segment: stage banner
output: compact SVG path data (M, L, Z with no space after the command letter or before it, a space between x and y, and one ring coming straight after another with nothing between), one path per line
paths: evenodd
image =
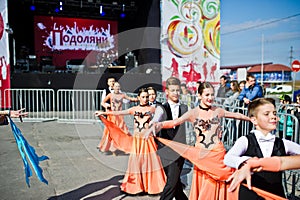
M98 65L104 62L108 62L112 61L118 57L118 41L117 37L118 29L118 25L117 21L103 20L99 20L76 18L57 17L49 16L35 16L34 21L35 45L35 51L39 65L53 65L57 67L65 66L67 60L77 60L81 59L84 60L86 65ZM48 63L43 63L45 59Z
M161 36L162 62L162 81L164 86L166 79L172 76L179 78L181 82L185 83L191 91L196 91L196 81L207 81L212 83L215 85L219 83L219 79L221 75L219 71L220 65L220 0L163 0L161 7L161 13L162 19L161 23L162 31Z
M10 89L10 78L9 47L9 35L6 31L6 28L8 28L6 24L8 24L7 9L7 0L0 0L0 52L0 102L0 108L10 108L11 106L10 98L10 94L9 90L5 91L7 89Z

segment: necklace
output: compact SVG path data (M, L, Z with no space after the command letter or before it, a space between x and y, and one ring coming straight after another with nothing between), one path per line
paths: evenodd
M149 106L149 104L143 104L145 105L139 104L139 106L144 107Z
M207 111L212 108L210 107L212 106L205 108L200 105L199 104L199 108L203 110Z

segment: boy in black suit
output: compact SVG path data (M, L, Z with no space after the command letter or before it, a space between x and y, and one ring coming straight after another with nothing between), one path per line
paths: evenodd
M183 186L180 179L180 175L183 167L184 162L184 158L168 147L158 142L158 155L160 156L162 164L164 168L165 173L167 177L167 181L163 191L161 194L160 200L171 200L175 197L176 200L188 200L188 199L183 190ZM174 77L169 77L166 82L166 89L167 101L161 106L165 109L160 118L160 121L170 120L175 119L179 117L189 110L187 106L179 102L180 94L180 80ZM158 135L159 137L175 141L186 144L185 122L184 123L176 127L169 129L163 129Z

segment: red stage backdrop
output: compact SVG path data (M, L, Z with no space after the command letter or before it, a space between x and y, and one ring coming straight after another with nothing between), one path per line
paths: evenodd
M66 65L66 61L72 59L85 59L86 65L88 66L97 64L97 59L103 55L112 55L117 58L118 54L117 43L117 28L118 26L117 21L70 18L43 16L35 16L34 20L35 38L35 51L38 61L41 62L41 57L45 56L52 59L52 64L55 66L61 67Z

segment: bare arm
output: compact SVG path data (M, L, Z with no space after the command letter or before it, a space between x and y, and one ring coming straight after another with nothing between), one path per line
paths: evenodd
M97 111L95 112L95 116L106 115L126 115L130 114L129 109L125 110L117 111L104 111L106 112L101 111Z
M247 116L240 113L234 112L230 112L223 109L221 110L224 110L224 117L229 118L239 119L241 120L250 121L250 118Z
M162 122L158 122L156 126L159 130L161 129L165 129L172 128L181 124L187 121L192 121L192 114L194 110L195 109L191 110L185 113L180 117L176 119L164 121Z
M19 110L13 110L9 111L9 110L0 111L0 115L6 115L12 117L10 118L15 118L27 116L28 114L28 112L22 112L26 109L24 108L23 108Z
M293 156L289 156L279 157L281 161L281 165L280 170L285 170L300 169L300 155L295 155Z
M125 94L124 97L126 99L132 102L136 102L139 100L135 97L130 97Z
M104 108L108 108L106 107L111 106L107 103L106 103L110 98L111 97L111 93L107 94L109 95L106 95L104 99L102 100L101 104Z

